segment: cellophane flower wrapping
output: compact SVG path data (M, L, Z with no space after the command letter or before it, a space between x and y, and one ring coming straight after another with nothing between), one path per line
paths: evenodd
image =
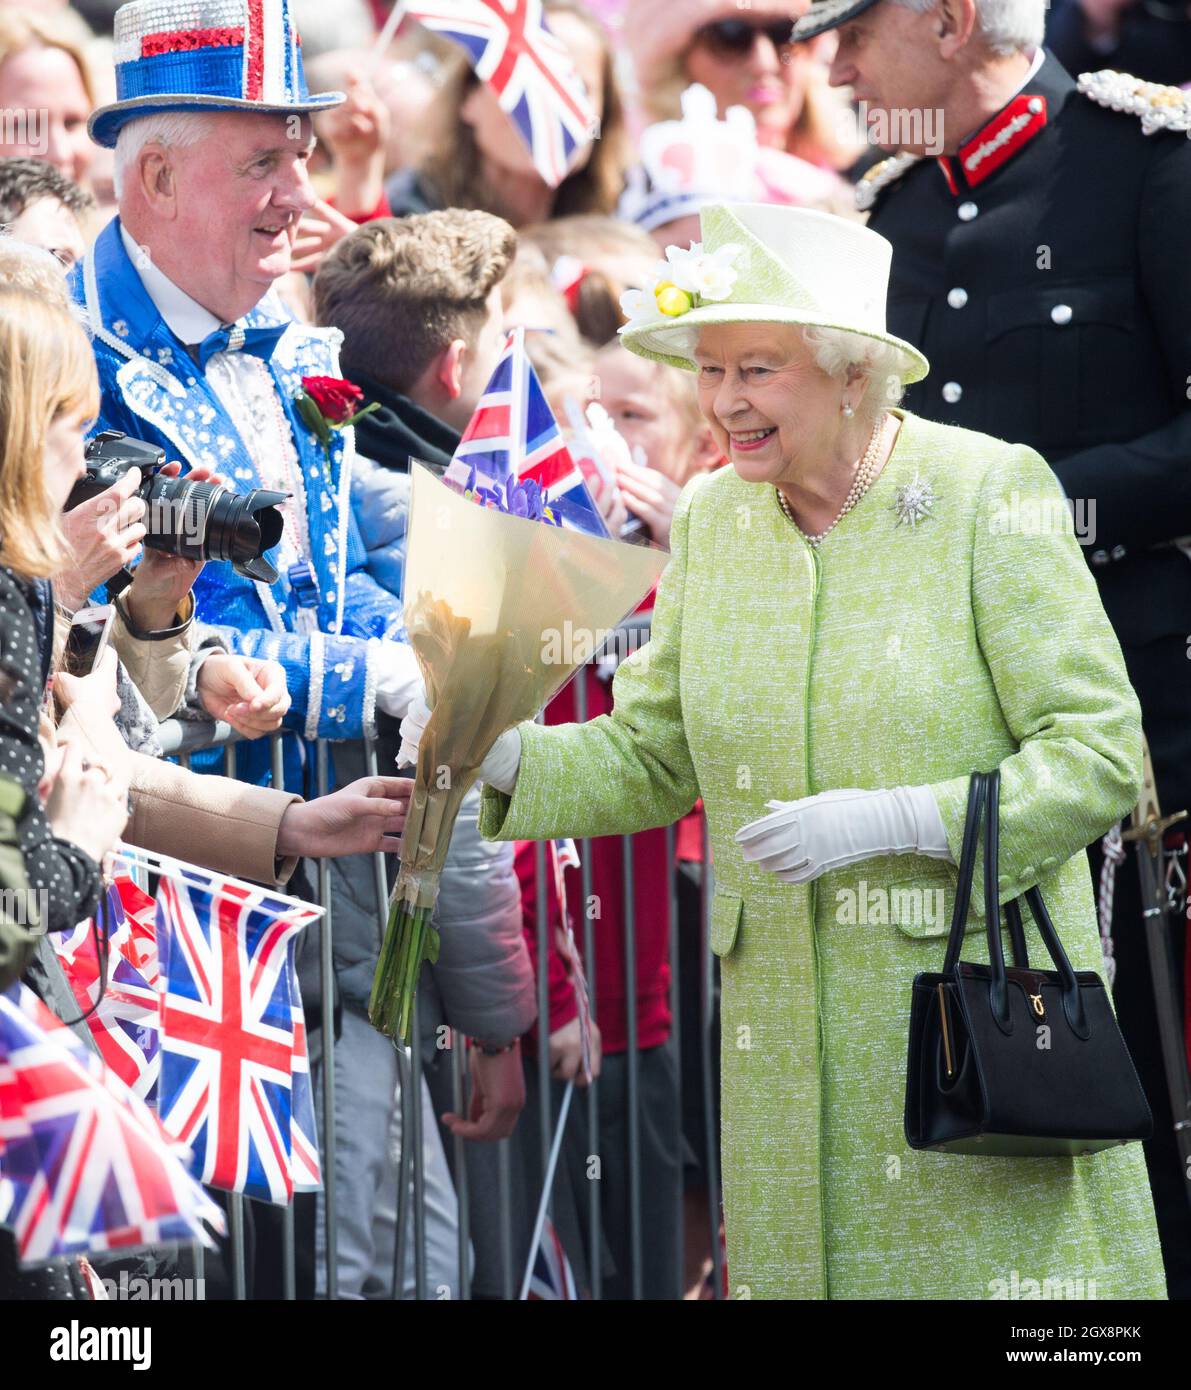
M411 463L411 501L404 583L405 624L423 675L431 715L420 742L414 787L401 844L399 873L390 899L388 926L370 997L369 1019L380 1032L409 1041L415 992L423 961L438 959L438 934L432 922L439 881L460 803L477 779L482 762L501 733L534 716L655 584L668 558L665 552L581 533L482 506L441 482L428 467Z

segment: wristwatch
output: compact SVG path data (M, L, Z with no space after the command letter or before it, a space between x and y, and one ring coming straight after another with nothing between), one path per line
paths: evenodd
M516 1038L505 1044L494 1043L472 1038L471 1045L483 1055L491 1057L511 1052L518 1047L520 1039Z

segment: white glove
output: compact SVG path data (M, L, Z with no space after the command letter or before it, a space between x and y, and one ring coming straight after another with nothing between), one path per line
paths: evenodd
M422 676L412 646L391 640L381 642L375 658L376 686L376 704L384 712L396 718L403 717L415 699L423 698L424 690Z
M479 773L480 780L507 794L512 794L517 780L521 755L521 741L519 732L514 728L501 734L481 765ZM401 741L396 760L398 766L416 765L421 737L432 712L419 694L400 726Z
M938 859L952 860L938 806L929 787L919 786L872 791L855 789L832 790L791 802L769 801L770 814L743 826L735 835L745 860L775 874L782 883L809 883L826 872L879 855L915 853Z

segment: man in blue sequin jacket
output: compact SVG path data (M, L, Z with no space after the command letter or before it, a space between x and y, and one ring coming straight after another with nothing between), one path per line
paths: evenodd
M264 487L290 493L281 543L267 554L281 573L272 585L236 574L228 562L208 563L195 588L198 616L220 630L231 650L281 662L293 702L285 723L298 736L352 739L373 733L376 708L399 717L421 685L415 660L404 640L399 600L369 575L351 504L354 445L351 428L332 431L326 449L294 406L306 376L338 377L338 332L295 323L273 288L287 272L300 216L315 201L306 166L314 145L309 110L342 100L338 93L312 97L290 79L270 93L267 79L257 98L211 95L208 73L178 77L177 68L154 79L169 91L139 95L134 71L158 59L130 56L133 36L116 50L119 101L91 117L92 137L115 148L119 212L74 274L73 288L92 329L103 398L97 429L114 428L159 445L185 466L212 464L240 490ZM239 776L258 782L268 778L267 744L263 740L241 747ZM287 739L286 781L299 778L299 739Z

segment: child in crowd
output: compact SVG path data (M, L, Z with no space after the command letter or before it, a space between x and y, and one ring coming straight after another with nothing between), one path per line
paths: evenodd
M48 250L67 271L84 255L88 240L86 223L95 206L94 199L52 165L40 158L0 158L0 223L15 239Z

